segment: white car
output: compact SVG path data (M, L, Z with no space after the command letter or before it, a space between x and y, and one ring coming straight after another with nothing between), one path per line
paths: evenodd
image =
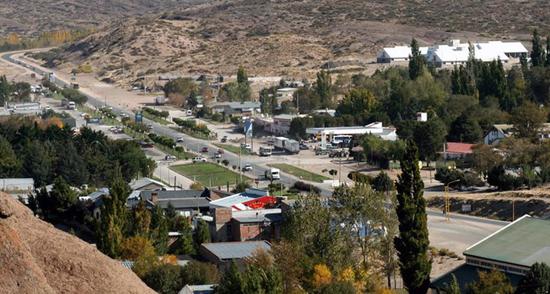
M203 157L199 157L201 156L197 157L194 157L192 160L193 163L200 162L207 162L207 159Z
M223 158L221 157L223 156L219 153L217 153L213 156L217 159Z
M182 137L178 137L176 140L177 143L183 143L184 142L184 138Z
M242 169L244 172L251 171L253 170L253 168L251 164L245 164Z

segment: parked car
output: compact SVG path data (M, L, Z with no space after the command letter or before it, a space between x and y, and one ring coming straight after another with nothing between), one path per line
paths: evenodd
M177 160L177 157L173 155L165 155L165 160Z
M300 142L299 149L302 150L309 150L309 146L305 145L307 144L301 143Z
M197 156L199 157L194 157L192 160L193 163L200 162L207 162L207 159L203 157Z
M141 148L153 148L154 146L154 144L150 142L140 141L142 142L137 143L139 144Z
M245 164L242 169L244 172L248 171L252 171L253 169L252 165L250 164Z
M243 149L250 150L252 149L251 144L245 143L247 144L243 143L239 146Z
M207 153L208 151L208 147L204 146L206 147L202 147L201 152L203 153Z
M221 139L222 144L223 143L227 142L228 138L227 136L223 136Z
M220 148L217 150L218 155L219 154L224 154L224 150Z
M222 155L220 153L216 153L214 156L214 158L218 159L222 158Z
M184 142L184 138L182 137L178 137L176 140L177 143L183 143Z

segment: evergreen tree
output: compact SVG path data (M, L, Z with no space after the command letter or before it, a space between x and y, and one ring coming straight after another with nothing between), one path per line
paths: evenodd
M0 178L12 178L19 177L19 175L21 164L11 146L10 142L6 140L3 136L0 135Z
M198 221L196 231L195 229L194 240L197 251L199 249L201 244L204 243L209 243L210 241L210 234L208 226L208 224L202 219Z
M126 224L127 213L125 204L127 198L130 193L130 189L122 177L120 169L117 165L114 174L109 190L109 195L103 198L104 205L101 209L101 221L98 227L97 237L98 241L98 249L110 257L114 258L119 257L121 245Z
M401 164L402 173L398 176L397 189L397 196L398 204L396 210L399 222L399 236L394 240L399 259L401 275L405 286L410 293L426 293L430 284L431 261L428 256L429 241L428 236L426 208L426 203L423 197L423 190L424 186L420 174L418 162L418 149L412 141L408 141L405 154Z
M447 294L459 294L461 293L456 276L453 274L451 274L451 280L450 284L446 285L446 287L442 289L442 293Z
M545 62L545 66L548 67L550 66L550 34L546 39L546 51Z
M168 240L169 224L163 210L160 206L156 205L152 210L151 223L151 238L153 241L153 245L154 245L158 255L164 255L167 251Z
M226 271L217 287L216 286L215 292L219 294L230 294L243 293L242 286L242 280L241 275L239 271L235 262L232 260L230 265L229 270Z
M453 142L457 142L476 143L481 139L482 135L482 130L477 121L473 116L465 112L461 115L451 124L451 128L448 136L448 140Z
M133 220L131 225L132 227L132 235L137 236L148 237L150 228L151 219L151 215L150 211L146 208L145 203L142 199L134 209L132 213L132 218Z
M7 76L0 76L0 105L4 106L5 102L9 101L10 96L13 90L12 87L11 83L9 83L6 77Z
M181 234L178 241L178 245L176 250L176 254L191 254L195 253L194 247L193 236L193 231L189 219L183 216L179 216L174 219L174 227L173 229Z
M411 56L409 56L409 76L411 80L416 80L423 73L425 66L425 58L421 55L417 41L413 38L411 42Z
M531 266L530 271L525 275L519 283L517 288L515 292L517 294L541 294L550 293L550 268L544 263L536 263Z
M533 32L532 43L532 50L530 56L531 58L531 62L532 66L542 66L545 64L544 57L544 51L542 41L538 32L536 28Z

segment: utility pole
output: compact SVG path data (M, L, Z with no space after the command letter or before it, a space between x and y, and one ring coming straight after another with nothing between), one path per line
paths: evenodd
M238 166L239 172L240 182L242 182L242 175L241 160L241 156L242 148L240 148L239 151L239 162Z
M449 190L449 186L454 183L461 181L459 180L455 180L446 184L444 189L445 193L445 207L444 212L445 210L446 220L449 221L450 219L450 202L448 194Z

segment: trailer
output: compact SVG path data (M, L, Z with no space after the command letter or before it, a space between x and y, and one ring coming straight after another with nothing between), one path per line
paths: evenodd
M298 141L289 139L284 137L275 137L273 143L273 145L275 149L280 151L284 151L291 154L298 154L300 151L300 145Z

